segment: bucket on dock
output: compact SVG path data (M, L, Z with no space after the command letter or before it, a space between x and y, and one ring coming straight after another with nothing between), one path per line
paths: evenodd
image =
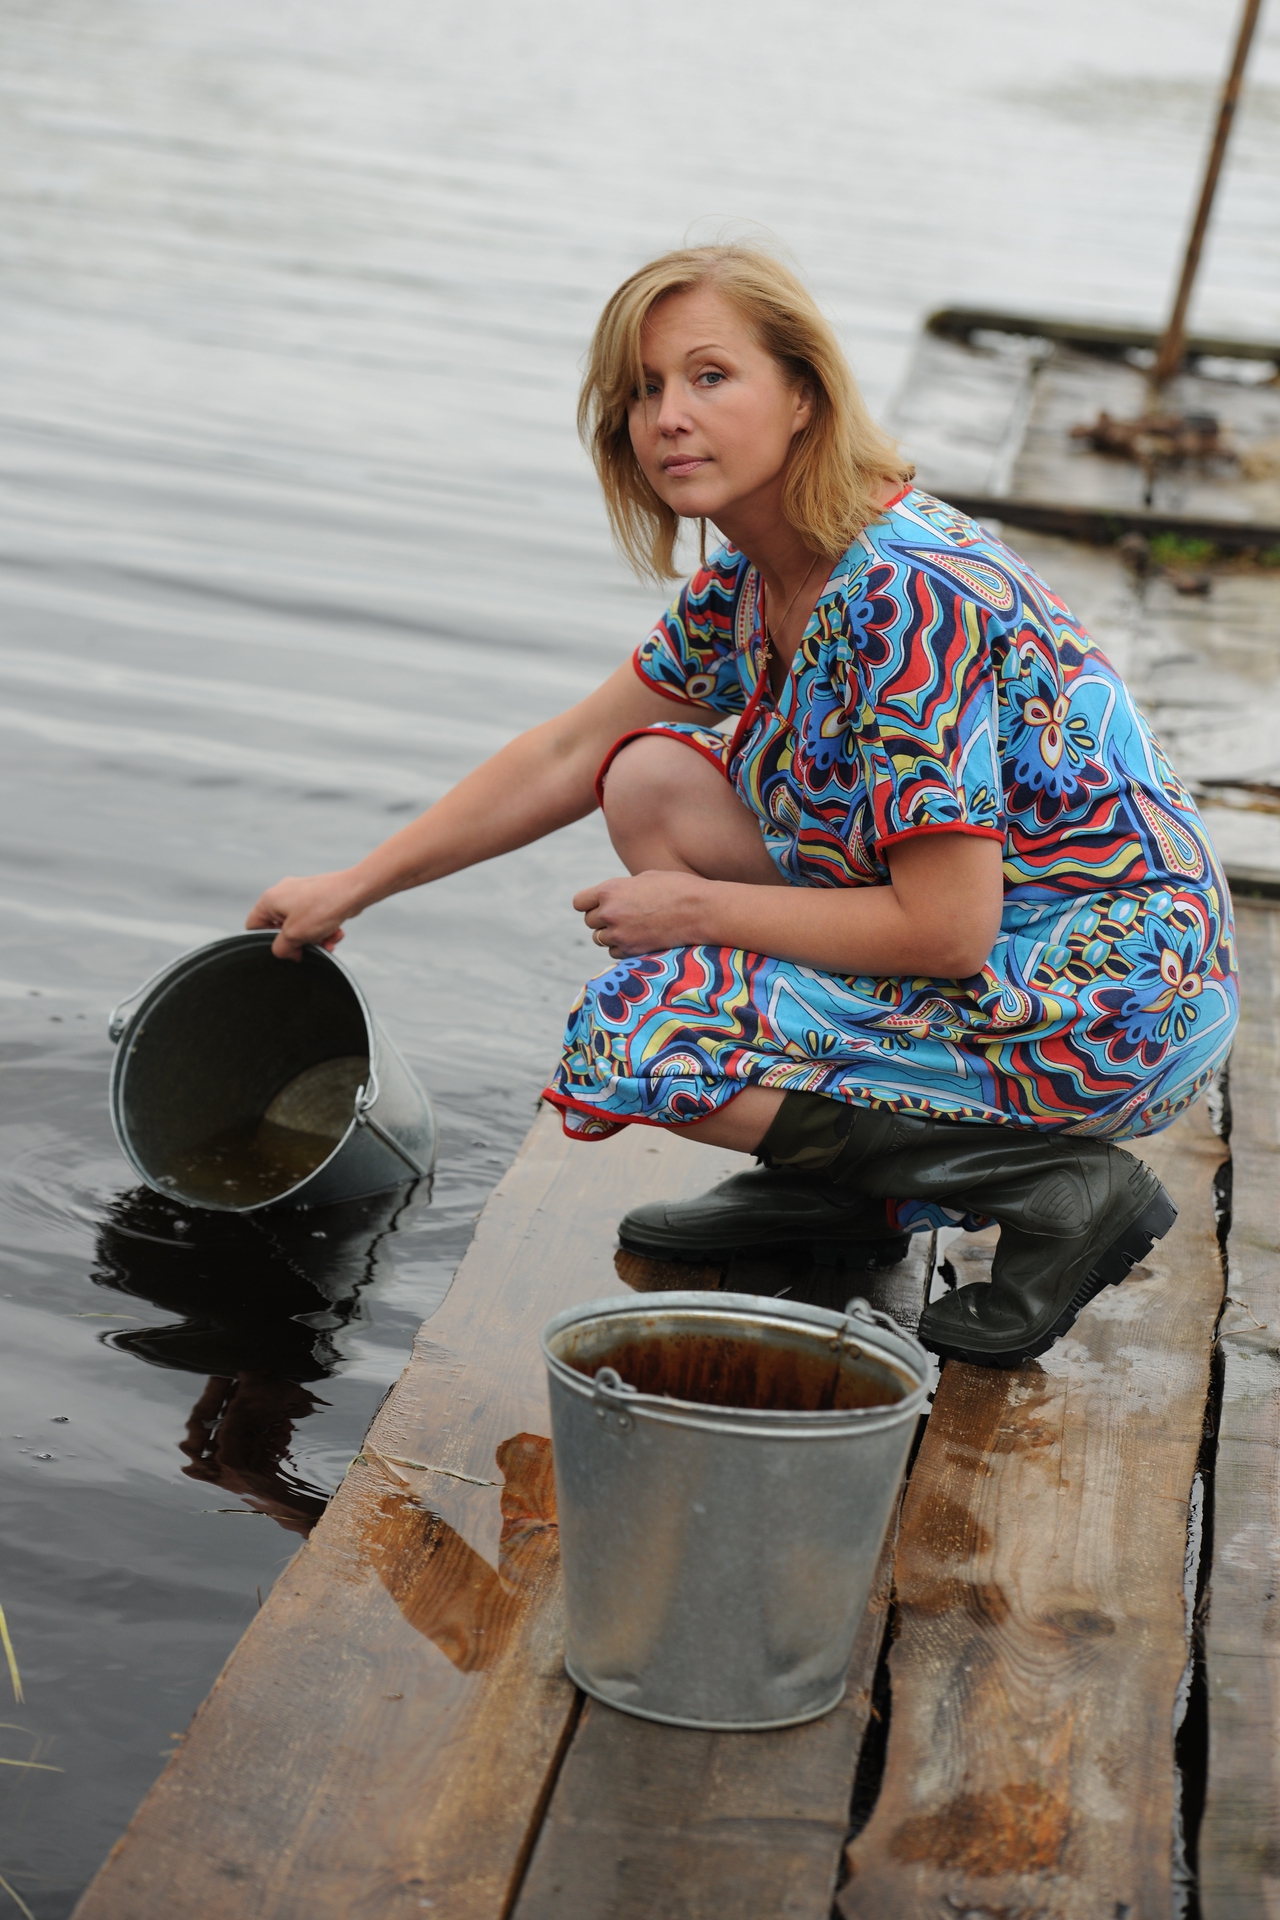
M150 1188L193 1206L241 1213L272 1206L324 1206L390 1190L431 1172L436 1151L436 1125L430 1102L403 1059L379 1026L350 972L327 951L308 946L297 963L279 961L271 954L272 931L234 935L186 954L154 977L112 1013L109 1030L118 1047L111 1078L110 1109L117 1142Z
M674 1292L604 1300L562 1312L544 1331L566 1604L566 1669L586 1693L624 1712L677 1725L725 1730L765 1729L817 1718L839 1703L855 1637L926 1392L929 1360L921 1345L859 1299L843 1312L745 1294Z

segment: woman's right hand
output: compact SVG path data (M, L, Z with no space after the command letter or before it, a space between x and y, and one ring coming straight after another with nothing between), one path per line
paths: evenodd
M365 903L359 899L350 872L337 872L315 876L284 878L263 893L250 912L245 923L248 929L279 929L271 950L277 958L298 961L306 945L317 945L330 952L344 938L343 922L357 915Z

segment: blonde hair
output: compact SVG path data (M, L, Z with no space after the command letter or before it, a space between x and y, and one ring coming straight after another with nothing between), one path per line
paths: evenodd
M659 580L675 576L674 552L682 520L654 491L638 464L630 440L629 405L643 387L641 332L654 306L667 295L709 284L736 308L791 383L808 385L814 398L811 417L792 442L783 491L783 514L815 554L839 555L877 515L886 482L909 481L914 470L903 462L894 442L872 421L834 331L803 284L780 260L757 248L730 243L673 250L636 271L610 298L595 329L579 400L578 427L599 476L615 541L639 575Z

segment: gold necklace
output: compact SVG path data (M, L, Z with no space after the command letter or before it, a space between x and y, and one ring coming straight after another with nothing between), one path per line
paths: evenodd
M759 575L760 589L759 601L763 655L762 670L766 672L772 656L772 650L767 617L767 591L762 570ZM808 582L821 556L815 555L799 585L791 597L779 626L779 634L783 634L790 615L801 593Z

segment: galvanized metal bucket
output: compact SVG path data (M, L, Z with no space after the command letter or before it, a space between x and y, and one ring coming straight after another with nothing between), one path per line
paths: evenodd
M341 962L318 947L307 947L298 963L280 962L271 955L272 931L233 935L184 955L150 980L111 1014L109 1034L118 1045L110 1086L111 1121L123 1153L149 1187L190 1205L240 1213L278 1206L323 1206L387 1191L432 1171L437 1133L431 1102L372 1014L358 985Z
M566 1669L585 1692L625 1712L670 1724L724 1730L762 1730L817 1718L839 1703L855 1637L926 1392L929 1361L921 1345L860 1299L841 1312L752 1295L675 1292L601 1300L562 1313L544 1331L566 1604Z

